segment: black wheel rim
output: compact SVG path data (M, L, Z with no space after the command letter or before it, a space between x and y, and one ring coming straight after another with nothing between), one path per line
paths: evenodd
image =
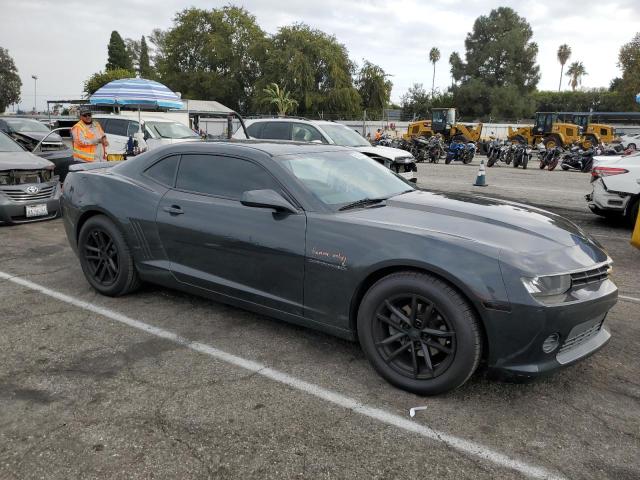
M93 229L89 233L86 239L84 247L84 256L88 266L90 274L96 282L104 286L112 285L117 279L120 270L119 265L119 257L117 248L111 236L105 231L101 229Z
M422 296L414 294L403 294L387 298L377 308L374 321L373 338L376 349L384 362L401 375L418 380L432 379L444 373L452 363L456 352L456 341L455 332L450 322L432 302Z

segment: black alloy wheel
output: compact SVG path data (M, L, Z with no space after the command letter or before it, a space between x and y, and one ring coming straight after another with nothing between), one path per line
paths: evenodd
M83 224L78 237L78 254L83 272L87 280L95 290L104 295L113 296L121 296L138 288L141 283L134 264L134 259L121 231L112 220L103 215L97 215L90 218Z
M99 227L95 227L88 233L86 241L83 246L83 254L89 268L90 273L96 282L106 287L110 286L117 280L120 270L120 261L117 249L109 233Z
M426 273L405 271L391 274L377 281L366 293L359 306L357 320L357 332L361 347L375 370L390 383L405 390L422 395L433 395L454 389L466 382L476 369L480 361L482 346L482 335L479 321L470 304L459 292L446 282Z
M376 324L373 330L375 345L382 360L398 373L417 380L435 378L445 371L454 359L456 350L455 332L445 316L436 308L432 302L417 294L401 294L384 299L376 311Z

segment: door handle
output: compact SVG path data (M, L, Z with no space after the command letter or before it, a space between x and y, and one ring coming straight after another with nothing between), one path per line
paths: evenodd
M184 214L184 212L180 206L176 205L173 205L169 206L163 207L163 211L164 211L172 215L179 215Z

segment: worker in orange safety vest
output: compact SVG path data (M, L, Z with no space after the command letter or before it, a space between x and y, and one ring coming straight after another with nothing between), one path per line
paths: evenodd
M106 161L107 157L106 151L108 144L107 138L101 126L97 121L93 121L91 111L85 106L80 109L80 120L72 127L71 132L73 140L73 160L87 162L102 161Z

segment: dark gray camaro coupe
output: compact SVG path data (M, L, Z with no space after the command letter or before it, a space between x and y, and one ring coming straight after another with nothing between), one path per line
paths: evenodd
M100 164L77 165L65 181L62 201L66 231L89 283L102 294L116 296L132 291L143 281L169 286L358 341L375 369L392 384L420 394L437 394L462 385L483 360L491 371L517 378L530 378L576 361L601 348L611 336L602 323L617 299L617 288L609 277L611 260L601 248L570 221L542 210L488 198L437 194L418 189L362 154L341 147L286 143L230 143L182 143L155 150L110 168Z

